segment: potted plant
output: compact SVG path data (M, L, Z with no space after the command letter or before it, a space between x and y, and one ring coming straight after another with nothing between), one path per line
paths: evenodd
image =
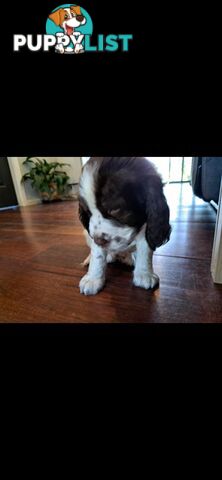
M23 164L23 165L27 165L30 167L30 171L24 174L21 181L24 182L31 179L31 186L38 191L43 202L48 202L61 200L67 197L69 187L68 183L69 177L66 172L60 169L65 166L70 166L69 164L56 162L49 163L45 159L41 160L36 157L27 157Z

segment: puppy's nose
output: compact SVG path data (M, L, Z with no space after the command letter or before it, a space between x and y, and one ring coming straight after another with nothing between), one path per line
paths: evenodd
M82 22L84 18L84 16L82 15L77 15L76 17L77 21Z
M94 236L94 242L98 245L103 247L107 245L108 245L109 241L109 240L106 239L102 236Z

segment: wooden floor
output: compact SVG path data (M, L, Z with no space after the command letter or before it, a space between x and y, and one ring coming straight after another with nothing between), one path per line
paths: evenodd
M108 265L107 282L105 290L95 297L87 297L80 295L78 285L85 270L80 264L88 254L88 248L85 244L77 213L77 202L67 202L48 205L41 205L0 212L0 322L32 322L39 323L46 322L61 323L74 322L111 323L126 322L153 323L166 322L177 323L222 322L222 286L213 284L210 272L210 266L216 214L212 207L192 195L191 187L186 184L182 186L174 184L166 187L166 193L171 209L171 219L173 230L171 241L165 246L157 250L154 259L155 270L160 277L160 288L152 293L132 286L132 271L122 265Z

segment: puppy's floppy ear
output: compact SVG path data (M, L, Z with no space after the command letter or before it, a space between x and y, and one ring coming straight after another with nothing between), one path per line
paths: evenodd
M79 198L79 218L81 222L87 231L89 232L89 225L91 214L88 208L83 199Z
M170 216L169 208L167 204L166 199L163 192L163 186L161 180L158 176L151 176L149 182L148 191L147 189L146 208L147 219L146 238L148 243L152 250L154 250L169 241L170 236L171 232L171 227L169 222Z
M57 10L51 14L49 15L49 19L52 20L58 27L60 24L60 20L61 16L60 18L61 9L59 9Z

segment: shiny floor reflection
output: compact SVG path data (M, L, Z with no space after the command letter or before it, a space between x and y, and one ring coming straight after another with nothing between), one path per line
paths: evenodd
M165 192L171 209L172 237L169 243L156 251L154 258L155 269L160 278L160 288L152 293L132 286L132 270L121 265L109 265L107 273L107 283L104 291L94 297L87 297L80 295L78 286L80 278L85 272L81 263L88 253L82 233L82 227L78 218L78 205L74 202L67 202L48 205L38 205L16 210L0 212L0 321L5 322L98 323L181 323L222 322L222 286L214 285L210 273L210 266L216 217L216 213L210 205L193 196L191 187L187 184L181 185L174 184L165 186Z

